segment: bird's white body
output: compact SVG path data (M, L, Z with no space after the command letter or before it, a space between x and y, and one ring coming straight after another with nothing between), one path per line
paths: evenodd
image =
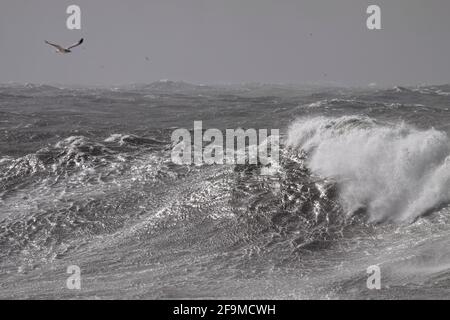
M59 49L55 51L56 53L65 54L72 52L73 51L63 48L60 50Z

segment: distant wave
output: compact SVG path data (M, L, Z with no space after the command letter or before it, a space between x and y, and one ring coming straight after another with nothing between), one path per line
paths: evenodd
M302 105L301 108L322 108L326 109L341 108L350 108L354 109L369 108L383 108L387 109L408 108L426 108L426 106L422 104L407 104L390 102L388 103L382 102L366 101L354 99L344 99L335 98L331 99L326 99L320 100L310 103L306 105Z
M108 138L103 141L105 142L109 142L109 143L113 142L117 143L121 146L125 145L134 146L146 145L151 146L159 146L168 143L159 140L148 138L140 137L135 135L129 134L113 134L108 137Z

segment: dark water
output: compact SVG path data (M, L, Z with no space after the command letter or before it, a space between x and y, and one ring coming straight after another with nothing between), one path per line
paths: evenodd
M449 298L450 289L450 139L450 86L382 89L296 88L292 86L251 85L214 87L168 82L111 89L75 88L68 89L33 85L0 85L0 298L101 298L286 298L290 299L385 298ZM204 128L279 128L282 135L281 162L272 175L261 175L258 167L247 165L176 165L171 162L171 133L176 128L192 128L194 120L202 120ZM367 267L377 264L381 270L381 290L370 290L366 288ZM66 288L67 269L71 264L81 267L81 291Z

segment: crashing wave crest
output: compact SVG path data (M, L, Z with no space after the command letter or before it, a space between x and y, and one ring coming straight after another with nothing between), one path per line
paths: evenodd
M362 209L368 212L370 220L376 222L388 220L393 221L411 221L423 214L450 201L450 141L446 133L432 129L421 131L403 123L391 125L379 123L369 117L353 116L346 116L338 118L319 117L297 120L289 129L287 145L294 150L308 153L307 165L313 174L334 179L339 187L339 196L345 211L352 213Z

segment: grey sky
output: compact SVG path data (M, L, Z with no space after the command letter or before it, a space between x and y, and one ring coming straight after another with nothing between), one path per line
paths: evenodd
M349 85L386 84L450 83L450 0L175 0L2 0L0 4L0 82L72 83L79 84L120 84L155 81L161 79L181 80L197 83L233 83L246 82L301 83L332 82ZM379 4L382 11L382 31L371 31L366 28L366 9L369 4ZM66 30L66 7L71 4L78 4L82 10L82 31ZM45 39L62 44L70 44L78 40L83 35L86 43L68 55L59 55L43 43Z

